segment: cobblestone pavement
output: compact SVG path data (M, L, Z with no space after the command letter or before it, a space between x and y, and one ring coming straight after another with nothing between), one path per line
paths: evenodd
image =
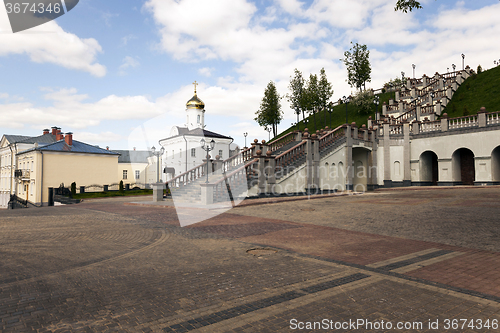
M500 188L475 188L378 192L361 195L256 205L267 200L253 201L251 206L238 207L206 221L183 228L179 227L175 208L167 204L161 207L125 205L131 198L90 200L78 205L7 211L0 211L0 332L348 332L390 331L405 332L499 332L500 308ZM201 210L193 209L191 214L200 214ZM134 201L149 200L134 197Z

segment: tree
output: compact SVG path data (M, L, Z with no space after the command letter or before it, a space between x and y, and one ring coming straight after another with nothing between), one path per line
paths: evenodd
M277 134L277 126L283 118L283 113L281 110L280 97L278 93L275 85L273 81L270 81L265 90L263 99L261 103L260 108L256 113L257 117L255 119L259 125L265 127L272 126L274 136L278 135Z
M373 99L374 101L374 95L372 90L363 90L365 91L360 91L356 93L356 94L353 98L352 103L357 106L358 112L358 113L363 115L367 115L374 111L373 109L374 107Z
M326 123L326 107L329 101L333 94L333 90L332 86L330 82L329 83L326 76L326 72L324 68L323 67L320 71L320 79L318 84L319 104L320 108L323 110L325 118L325 125Z
M413 0L398 0L395 7L395 11L397 11L399 10L405 13L414 9L420 9L422 8L421 4L417 1Z
M291 79L288 87L290 91L290 93L286 95L287 99L290 103L290 107L296 112L302 112L303 120L305 117L304 113L307 107L305 83L302 73L298 69L294 69L294 77Z
M320 102L319 85L318 78L316 74L310 74L309 79L306 84L306 111L313 114L314 124L314 129L316 129L316 113L319 108L321 101Z
M371 66L369 62L369 51L366 45L359 45L358 43L354 44L351 42L352 46L353 45L349 51L344 52L345 59L343 61L346 66L348 74L348 78L347 80L351 87L355 87L360 90L362 86L366 90L366 82L371 82Z

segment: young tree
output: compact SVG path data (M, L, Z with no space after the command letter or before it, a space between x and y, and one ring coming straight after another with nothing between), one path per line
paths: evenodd
M306 97L305 82L302 73L298 69L294 69L294 77L291 79L288 87L290 91L290 93L286 95L287 99L290 103L290 107L296 112L302 112L303 120L305 117L304 113L306 109L307 105Z
M323 67L320 71L320 79L318 84L319 104L320 108L323 110L325 118L325 125L326 123L326 107L329 101L333 94L333 90L332 86L330 82L329 83L326 76L326 72L324 68Z
M260 108L256 113L257 117L255 119L259 125L265 127L272 126L274 136L278 135L277 134L277 126L283 118L283 113L281 110L280 97L278 93L275 85L272 80L267 86L264 93L264 96L261 103Z
M319 85L318 78L316 74L310 74L309 79L306 84L306 111L313 114L314 124L314 129L316 129L316 113L319 108L321 102L320 100Z
M371 82L371 66L369 60L369 51L366 45L359 45L358 43L354 44L351 42L352 46L350 50L344 53L345 58L343 61L346 66L348 74L348 78L347 80L351 87L355 87L361 91L362 86L366 90L366 82Z
M413 0L398 0L395 7L395 11L397 11L399 10L405 13L414 9L418 9L422 8L421 4L417 1Z

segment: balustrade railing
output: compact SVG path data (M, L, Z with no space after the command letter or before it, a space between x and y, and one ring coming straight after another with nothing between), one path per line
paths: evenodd
M224 173L235 167L238 166L252 158L252 147L250 147L229 158L223 161L222 169Z
M429 115L434 113L434 105L426 105L421 107L421 115Z
M448 127L449 129L453 129L469 127L474 127L479 125L478 122L477 115L470 115L472 116L468 116L453 118L448 119Z
M302 157L306 154L306 145L307 141L303 140L302 142L279 155L275 157L276 165L276 169L278 170L288 165L290 165L297 160Z
M242 184L246 185L249 176L252 171L253 173L252 166L254 163L258 162L258 159L254 159L249 161L245 164L227 174L224 174L224 176L216 182L214 184L213 196L214 202L218 201L222 198L226 198L226 194L229 190L233 191L235 188L235 185L239 183ZM235 193L233 192L233 197Z
M494 112L488 113L486 114L487 120L487 125L489 125L500 124L500 111L496 112Z
M337 139L345 136L345 132L346 126L342 125L331 131L322 136L319 140L319 149L322 150L326 146L331 143L337 140Z
M403 133L403 125L391 125L390 128L390 135L402 135Z
M441 131L441 121L426 121L419 124L419 132L421 133L428 132Z
M166 182L166 183L170 189L179 187L184 186L204 176L206 171L207 165L208 164L204 163L200 165L181 174L171 179Z
M270 142L269 143L269 150L273 151L277 150L282 147L289 143L294 141L295 139L296 132L294 131L289 133L288 133L284 136Z

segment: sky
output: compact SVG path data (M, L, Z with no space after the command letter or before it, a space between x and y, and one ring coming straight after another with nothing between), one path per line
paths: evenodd
M462 66L461 53L466 54L465 63L475 69L479 64L485 69L494 67L494 60L500 61L500 2L495 0L456 1L446 0L422 0L423 9L407 13L393 11L396 0L319 0L309 1L287 0L145 0L81 0L74 9L55 20L22 32L12 33L5 6L0 7L0 134L41 135L44 128L61 127L63 132L74 132L74 139L112 149L147 149L169 135L172 126L185 124L185 104L193 95L193 81L198 81L198 96L206 105L205 123L208 130L233 137L240 147L244 146L244 133L248 133L247 141L268 139L268 134L254 120L267 84L274 81L281 96L286 96L290 79L296 67L306 76L317 74L324 67L334 90L333 101L355 90L346 83L347 71L341 60L353 42L368 45L373 78L366 88L379 89L386 82L401 75L413 76L412 64L416 64L415 75L444 73L455 64L459 70ZM297 119L284 97L281 101L284 119L277 129L285 130Z

